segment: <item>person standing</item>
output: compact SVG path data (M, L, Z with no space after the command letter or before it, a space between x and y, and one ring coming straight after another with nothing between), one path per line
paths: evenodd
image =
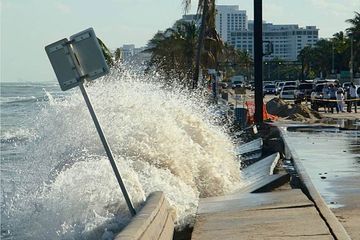
M357 112L357 102L356 98L357 98L356 88L353 82L352 82L349 87L349 92L348 97L349 95L349 102L348 100L347 110L348 112L352 112L352 104L354 104L355 112L356 114Z
M337 93L335 86L332 84L330 84L329 87L329 96L330 100L329 105L329 112L330 110L332 114L334 111L334 107L335 107L338 114L339 110L337 103L336 105L336 102L337 98L336 97L336 91Z
M344 109L345 101L344 103L345 98L344 96L344 92L343 88L339 87L341 88L338 88L336 96L338 109L341 112L345 112Z
M330 93L329 88L327 84L325 84L322 90L323 97L324 101L323 102L324 106L324 110L326 114L328 111L329 105L329 101L328 101L330 98L329 91Z

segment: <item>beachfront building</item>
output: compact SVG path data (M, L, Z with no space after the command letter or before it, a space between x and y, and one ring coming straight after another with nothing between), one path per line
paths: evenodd
M195 14L186 14L188 15L183 15L182 18L175 22L174 26L172 27L174 28L175 25L180 22L193 23L198 27L200 27L201 23L201 15Z
M269 61L275 59L280 59L286 61L296 61L299 53L305 46L313 46L319 39L318 35L319 29L315 26L300 27L296 24L280 24L266 23L264 20L263 27L263 40L271 42L273 46L273 53L268 56L264 56L264 61ZM249 52L252 57L254 53L253 42L253 31L254 25L253 21L249 21L245 10L239 10L239 5L216 5L216 16L215 21L216 29L223 41L239 49ZM195 14L190 14L188 15L184 15L181 20L188 22L195 22L199 25L201 20L202 19Z
M313 46L318 40L318 34L319 30L314 26L299 27L297 24L282 24L280 25L263 22L263 40L272 42L273 48L273 53L268 56L264 56L264 60L266 61L274 59L281 59L287 61L296 61L299 53L305 46ZM249 21L245 10L239 10L239 5L216 5L216 17L215 21L216 25L216 29L223 41L228 43L236 48L249 52L253 56L254 51L253 46L253 28L254 26L253 21Z
M201 19L201 15L193 14L186 14L188 15L183 15L181 21L183 22L187 22L189 23L194 22L196 23L200 21Z
M132 58L136 55L139 55L144 49L145 51L145 47L136 48L134 44L125 44L120 48L121 52L121 56L122 60L128 60Z
M270 23L263 23L263 41L270 41L273 45L273 53L268 56L264 56L264 60L266 61L274 59L281 59L287 61L296 61L299 53L305 46L313 46L319 39L318 35L319 29L316 28L316 26L307 26L304 28L299 26L295 24L283 25L277 25ZM231 45L238 49L249 52L253 56L254 52L253 43L253 29L254 23L249 21L248 25L248 29L243 30L233 31L230 33L230 37L227 42Z
M247 30L248 26L248 21L247 17L246 12L245 10L239 10L239 6L235 5L216 5L216 16L215 21L216 29L223 41L226 42L230 39L231 35L232 32L237 31L243 31Z

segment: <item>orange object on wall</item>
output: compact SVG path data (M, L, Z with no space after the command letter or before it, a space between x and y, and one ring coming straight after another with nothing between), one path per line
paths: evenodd
M248 113L247 120L248 118L248 123L252 123L251 124L255 122L255 117L254 119L255 111L255 105L253 101L247 101L246 100L245 105L248 111L247 115ZM268 113L264 104L263 105L263 119L266 120L276 121L279 118L276 116L272 115Z

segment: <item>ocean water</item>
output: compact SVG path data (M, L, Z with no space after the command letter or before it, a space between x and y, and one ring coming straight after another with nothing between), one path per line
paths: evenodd
M66 92L61 92L56 82L49 83L1 83L1 239L112 239L115 233L128 223L130 215L79 89L75 88ZM176 215L176 224L179 229L188 224L192 224L199 197L213 196L226 194L241 186L242 182L239 162L234 155L234 146L224 127L217 124L216 117L206 104L206 99L177 88L170 90L155 82L158 75L146 76L137 74L131 71L115 71L105 78L97 80L87 86L88 93L112 150L120 172L134 205L138 209L150 193L157 190L164 191Z

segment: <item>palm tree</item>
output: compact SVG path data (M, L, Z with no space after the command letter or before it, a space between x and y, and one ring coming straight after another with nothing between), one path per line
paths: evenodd
M311 69L317 73L315 74L325 77L331 72L332 64L331 62L332 58L332 42L328 40L322 39L316 43L314 47L307 46L301 50L298 56L299 61L301 61L302 65L303 74L308 75Z
M346 22L351 24L351 26L350 27L346 29L347 34L352 42L353 44L353 53L354 69L358 69L360 71L359 67L360 65L360 19L360 13L355 11L355 17L351 19L347 19Z
M114 62L112 58L112 54L111 52L103 42L101 39L97 38L97 39L102 50L102 52L105 58L106 62L109 66L110 67L114 66Z
M218 62L219 58L223 53L225 46L219 35L216 30L215 23L216 10L215 7L215 1L213 1L213 5L210 6L208 10L208 14L205 22L206 22L205 32L204 45L204 54L206 58L205 65L208 68L217 68L218 66Z
M314 49L310 46L305 46L300 52L298 56L298 60L301 62L302 66L302 78L306 79L308 76L311 70L311 63L315 61L314 56Z
M145 52L152 53L151 58L149 63L149 67L155 67L158 71L162 72L168 76L166 80L170 81L179 80L185 86L190 86L189 78L192 78L194 66L194 61L197 38L197 30L194 23L178 22L174 26L174 28L170 28L162 33L158 33L150 40L148 45L149 47ZM166 83L170 84L173 82L168 82ZM175 75L178 78L174 78Z
M187 72L187 76L193 76L194 63L195 55L196 44L198 37L198 32L195 23L194 23L179 22L175 24L180 38L182 38L181 44L182 54L184 59L185 65Z
M351 24L352 26L346 29L347 34L353 36L354 38L357 37L357 38L360 37L360 13L355 11L355 17L351 19L347 19L346 22Z
M321 76L326 77L331 71L332 65L331 61L332 57L332 43L328 40L323 39L318 41L315 45L315 51L314 55L315 59L316 60L315 65L317 68L320 75Z
M334 34L333 33L333 37L331 40L334 50L334 64L335 68L339 71L348 68L348 60L350 57L350 41L347 37L343 31L341 31Z
M197 50L196 57L196 61L194 73L193 78L193 89L197 88L200 69L201 53L204 45L206 30L208 28L210 33L214 31L216 32L215 27L215 0L199 0L198 3L198 14L202 13L201 14L201 23L199 33ZM183 0L183 3L185 7L185 12L189 9L191 2L191 0Z
M114 56L115 54L115 62L116 62L120 61L121 57L121 52L120 48L117 48L115 51Z

